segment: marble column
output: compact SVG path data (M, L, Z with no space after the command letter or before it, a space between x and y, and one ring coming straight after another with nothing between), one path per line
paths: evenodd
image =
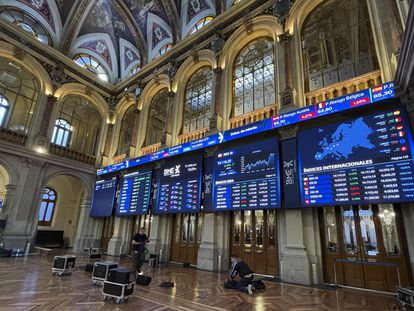
M213 102L211 106L212 107L211 111L211 115L209 128L210 132L209 135L214 134L220 131L221 129L221 113L220 109L221 105L221 95L222 73L222 69L221 67L217 67L213 69L214 74L213 79Z
M132 221L127 217L115 217L114 222L114 230L113 235L109 241L108 246L107 255L118 256L122 254L126 254L130 243L129 237L130 237L131 226L127 223Z
M148 249L150 253L156 253L161 254L160 262L169 261L170 257L171 242L172 236L173 223L173 219L172 215L153 215L151 226L151 230L149 238L150 242L148 245Z
M284 223L282 227L284 231L282 235L286 241L283 241L284 246L281 251L281 279L286 282L307 285L311 285L312 283L310 262L308 256L304 242L303 219L302 210L298 209L293 210L284 210Z
M19 177L19 183L15 189L15 193L7 210L7 224L3 235L3 239L7 248L24 249L27 242L33 242L34 228L37 226L38 216L40 191L44 173L42 169L44 163L40 161L36 161L28 158L23 158L22 163L21 173Z
M279 42L281 47L281 51L283 56L284 73L283 82L283 88L280 93L280 103L281 113L286 107L288 110L295 106L293 93L294 93L293 85L292 72L291 44L292 36L287 32L279 36Z
M79 220L77 226L77 230L75 240L73 246L74 251L81 251L85 247L99 247L103 228L103 219L94 219L89 216L91 207L91 197L84 197L81 202L80 207L80 211Z
M206 270L213 271L217 270L218 266L218 246L216 234L216 214L204 214L203 226L202 227L201 243L199 247L197 259L197 268Z
M50 141L52 137L49 137L49 129L51 125L51 122L53 110L55 105L57 101L57 98L52 95L48 95L46 101L46 105L40 126L39 132L35 137L35 143L38 147L45 148L47 149L50 143Z

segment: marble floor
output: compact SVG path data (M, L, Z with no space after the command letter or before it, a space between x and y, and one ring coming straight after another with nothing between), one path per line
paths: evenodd
M149 269L146 265L144 271L153 278L152 282L149 287L136 286L134 293L126 304L115 304L111 301L103 302L101 288L92 286L91 274L82 269L85 263L78 255L77 269L69 276L54 276L51 272L51 264L53 257L49 255L46 259L39 256L30 256L26 258L0 258L0 311L27 310L163 310L199 311L218 310L235 310L239 311L250 310L293 310L297 311L326 310L370 310L375 311L392 310L396 302L396 297L346 289L330 290L320 289L270 282L265 282L266 290L256 290L253 296L223 288L224 274L207 272L171 264L164 264L155 269ZM159 284L165 281L175 282L175 287L171 289L160 288ZM126 261L122 263L125 267L130 263Z

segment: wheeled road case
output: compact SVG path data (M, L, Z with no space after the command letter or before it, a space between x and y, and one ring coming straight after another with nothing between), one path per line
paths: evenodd
M104 281L108 279L107 278L109 270L114 269L118 267L118 264L114 262L95 262L93 267L92 280L92 284L94 285L98 285L102 286Z
M70 275L73 270L75 266L76 256L66 255L68 256L55 256L53 262L52 271L53 275L59 274L60 276L65 274Z
M397 286L397 296L400 304L404 307L410 307L410 309L414 309L414 287L403 287Z
M125 284L121 284L107 281L104 281L102 289L103 299L103 301L105 301L109 298L113 298L114 302L117 303L124 303L128 301L129 296L133 293L134 289L134 283Z

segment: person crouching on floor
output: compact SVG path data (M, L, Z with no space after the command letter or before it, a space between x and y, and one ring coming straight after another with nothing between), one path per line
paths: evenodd
M248 293L249 295L253 295L252 286L252 282L254 277L254 273L249 266L235 255L231 255L231 261L232 265L228 276L226 280L225 287ZM238 275L240 279L237 282L234 278Z

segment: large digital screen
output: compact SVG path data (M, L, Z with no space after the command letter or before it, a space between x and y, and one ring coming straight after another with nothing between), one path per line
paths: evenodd
M131 215L138 215L147 214L149 205L151 191L152 175L152 171L138 171L130 173L124 175L120 188L120 193L118 197L118 203L116 211L116 216Z
M198 212L200 209L201 187L202 169L202 154L192 154L185 157L174 158L164 161L166 162L162 165L158 183L157 200L156 208L155 212L159 214L164 213Z
M107 180L102 180L96 181L92 201L92 205L90 213L90 217L107 217L112 216L117 184L117 177L112 178Z
M394 84L390 82L378 86L363 90L302 108L253 123L219 133L193 141L188 142L136 158L126 160L120 163L114 164L97 170L97 175L102 175L136 166L181 154L221 144L230 141L286 126L316 118L325 116L343 111L370 104L394 97Z
M303 206L362 204L396 202L406 202L414 200L413 141L406 113L403 107L387 111L363 116L350 120L300 132L298 141L299 149L299 168L301 183L301 202Z
M230 149L220 150L215 154L216 163L214 177L214 201L213 208L217 211L252 209L263 209L276 208L280 207L279 159L278 142L276 138L263 140L238 146Z

